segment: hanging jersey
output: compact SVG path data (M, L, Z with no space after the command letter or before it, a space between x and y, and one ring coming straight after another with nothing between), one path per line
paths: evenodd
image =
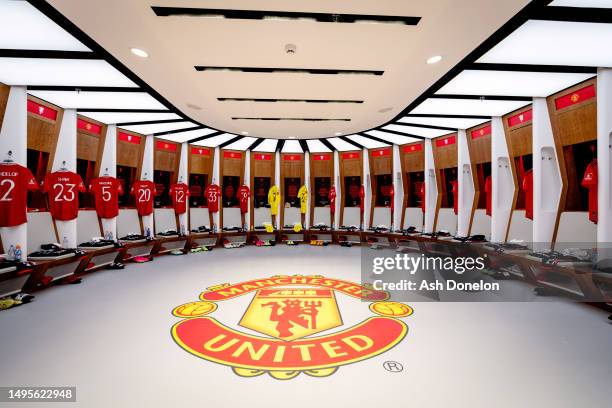
M49 205L51 214L54 219L64 221L76 219L78 215L79 201L78 192L82 193L86 192L86 188L80 176L74 172L66 171L57 171L59 172L49 173L45 176L42 186L42 191L48 194Z
M364 212L365 198L365 189L363 185L361 185L359 189L360 206L360 210L362 214Z
M248 207L250 195L250 190L248 186L244 185L243 185L238 188L238 197L240 205L241 213L245 214L246 213L248 212Z
M27 194L28 190L34 190L38 189L38 185L32 174L28 168L15 163L5 164L0 165L0 227L10 227L20 225L28 221L26 213L27 205Z
M207 201L208 208L210 213L215 213L219 211L219 201L221 193L221 190L219 186L215 184L209 184L205 190L205 194Z
M118 196L124 193L120 182L116 178L108 176L103 176L93 180L89 188L90 191L94 196L96 211L100 218L115 218L118 214Z
M270 189L268 193L268 203L270 206L270 214L274 216L278 214L280 199L280 195L278 187L274 184Z
M588 164L581 183L582 187L588 189L588 197L589 219L591 221L594 223L598 223L598 175L597 160L595 159Z
M138 181L133 184L130 191L130 195L134 195L138 214L142 216L146 216L153 213L153 208L154 198L156 195L156 189L155 185L152 181L145 180L141 181Z
M335 214L336 206L336 191L335 186L331 186L329 190L328 197L330 204L330 208L331 214Z
M189 197L189 186L184 183L179 183L170 185L170 196L172 199L172 206L174 209L175 214L183 214L187 212L187 197Z
M533 171L529 170L525 173L522 184L522 188L525 194L525 202L526 218L533 220Z
M307 210L308 196L308 191L306 186L302 185L299 190L297 194L298 199L299 197L300 203L300 210L301 214L305 214Z
M490 216L492 215L492 178L493 177L489 176L486 179L485 183L486 205L486 214Z
M420 189L421 203L421 208L423 213L425 213L425 183L423 182L422 181Z

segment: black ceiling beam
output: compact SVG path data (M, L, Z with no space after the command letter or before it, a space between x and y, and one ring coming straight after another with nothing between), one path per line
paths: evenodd
M301 147L303 152L309 152L309 149L306 140L300 139L298 141Z
M120 92L141 93L145 93L145 91L138 87L116 87L94 86L57 86L37 85L27 86L28 91L51 91L74 92Z
M223 102L246 102L269 103L332 103L361 104L365 102L362 100L337 100L315 99L281 99L259 98L240 98L220 97L216 100Z
M159 132L153 133L153 136L159 136L161 135L176 134L190 131L206 129L206 127L199 125L196 126L188 128L184 128L175 130L170 130Z
M228 9L206 8L174 7L151 6L153 12L159 17L179 16L183 17L188 16L194 17L201 16L221 16L230 19L263 20L270 17L292 19L313 19L319 22L340 23L354 23L360 20L364 20L380 22L396 22L408 25L417 25L422 17L406 16L374 15L358 14L328 13L302 12L297 12L270 10L250 10Z
M218 145L217 147L222 148L223 148L232 144L244 138L243 136L237 136L224 142Z
M380 138L363 133L358 133L358 135L371 140L374 141L388 145L393 145L394 143L388 141Z
M25 58L38 59L42 58L51 59L69 59L92 60L92 59L99 60L104 59L92 51L71 51L49 50L39 50L17 49L0 49L0 57L7 58Z
M521 101L530 102L534 99L532 97L524 96L505 96L483 95L470 95L460 94L462 95L454 94L435 94L430 96L431 99L443 99L466 100L480 100L484 101L488 100L497 101Z
M146 121L134 122L126 122L118 123L117 126L127 126L148 125L163 124L174 123L178 123L185 122L185 119L180 118L182 119L177 119L155 120Z
M262 138L259 138L255 140L246 150L250 150L252 151L258 146L266 139Z
M325 75L358 74L381 76L385 73L381 70L360 70L338 69L289 68L277 67L249 67L227 66L204 66L198 65L193 68L199 72L220 72L229 71L249 73L293 73L302 74Z
M439 126L431 125L418 124L408 123L400 122L402 123L397 123L393 125L402 126L408 126L427 129L437 130L441 130L456 131L457 129L455 128ZM382 128L379 130L386 131L386 129Z
M461 72L466 69L467 65L471 64L478 59L522 25L541 9L546 8L552 0L534 0L529 3L488 38L464 58L424 92L401 111L390 121L387 124L397 121L409 113L454 78Z
M89 112L92 113L173 113L166 109L110 109L88 108L78 108L76 112L83 113Z
M284 146L286 140L284 139L279 139L275 150L278 152L281 152Z
M379 131L384 133L388 133L406 137L408 137L425 140L426 138L422 136L412 135L414 134L408 134L397 131L385 129L379 128L381 129L376 129ZM456 128L455 130L452 131L456 131Z
M218 131L217 131L210 134L198 137L187 141L188 143L192 143L208 139L222 134L226 132Z
M490 116L478 115L468 115L446 114L408 114L403 117L412 118L438 118L461 119L477 119L490 120L491 118ZM397 122L396 124L401 124L404 122Z
M364 149L366 147L359 143L352 140L345 136L339 136L338 138L360 149Z
M601 8L575 7L555 6L553 7L548 7L533 14L532 18L538 20L569 22L602 23L612 23L612 9Z
M464 69L469 70L505 71L520 72L554 73L572 73L597 74L597 67L585 66L575 66L553 65L534 64L490 63L472 63L468 64L465 64Z
M334 152L337 150L327 139L323 138L319 139L318 139L323 145L333 152Z

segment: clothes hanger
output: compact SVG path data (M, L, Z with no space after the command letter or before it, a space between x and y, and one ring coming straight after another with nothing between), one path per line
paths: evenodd
M59 171L68 171L68 168L66 166L66 161L62 161L62 165L59 169Z
M13 152L10 149L7 153L7 157L4 159L2 163L5 164L10 164L14 163L14 161L12 157Z
M108 177L109 175L109 173L108 168L105 168L105 170L103 174L103 176Z

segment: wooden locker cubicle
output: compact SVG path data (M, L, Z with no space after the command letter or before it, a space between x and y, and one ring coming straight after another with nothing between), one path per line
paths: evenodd
M212 230L213 222L212 213L209 213L207 207L207 200L205 194L205 189L212 181L214 161L214 154L213 149L205 147L189 145L188 166L190 194L189 201L190 206L189 228L191 229L205 226Z
M486 212L492 213L492 207L487 210L487 206L491 204L492 186L492 152L491 139L492 127L491 122L488 122L466 130L467 142L471 163L474 186L474 198L470 213L470 227L468 231L468 235L485 235L486 239L490 239L491 229L491 215Z
M275 154L272 152L251 152L250 169L250 179L251 190L250 211L251 215L250 220L251 224L250 226L251 230L263 228L262 223L267 222L272 223L270 212L268 205L268 192L271 186L275 185Z
M304 226L304 221L300 213L300 201L297 195L300 188L305 183L305 155L302 153L280 153L280 187L281 198L280 219L280 229L285 229L285 227L292 228L295 222L301 222Z
M334 153L310 153L310 184L311 188L310 197L310 217L309 224L312 226L316 224L324 224L330 228L333 223L331 217L331 213L329 199L329 190L335 184L334 175Z
M359 189L364 185L363 170L363 159L361 150L340 152L339 159L341 190L341 194L339 198L341 200L340 211L340 227L344 226L349 227L354 224L358 228L363 227L363 214L360 213L361 200L359 194Z
M439 193L436 208L436 221L434 227L434 231L447 230L451 235L455 235L457 228L457 217L454 212L454 206L456 197L453 193L453 181L457 182L458 174L457 164L458 160L457 139L457 134L451 134L432 139L432 144L437 184Z
M393 156L392 147L384 147L386 148L369 149L369 156L370 179L372 195L371 197L370 214L368 214L370 227L373 228L383 225L390 229L392 222L392 210L391 212L392 201L391 192L393 188Z
M423 218L424 182L424 168L425 164L424 147L424 142L417 142L400 146L400 157L404 190L401 221L401 230L406 229L412 226L418 231L422 230L424 216Z
M231 150L221 150L220 155L220 177L219 184L221 188L221 206L220 223L222 230L229 227L235 227L242 228L244 224L244 219L240 213L240 209L238 197L238 190L244 181L245 157L246 152Z

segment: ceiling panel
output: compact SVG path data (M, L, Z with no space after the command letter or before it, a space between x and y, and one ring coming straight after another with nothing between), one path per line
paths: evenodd
M548 5L551 6L580 7L605 8L612 8L612 0L554 0Z
M149 113L127 112L95 112L79 111L79 114L103 123L109 124L126 123L150 121L162 120L181 119L177 114L169 112L165 113Z
M384 128L379 129L383 131L386 129L404 133L408 135L418 136L430 138L441 136L449 133L449 130L432 129L403 125L397 125L393 124L382 127Z
M341 139L337 138L331 138L327 140L339 151L349 151L360 150L360 149L349 143Z
M254 151L267 152L274 152L276 149L278 143L278 139L266 139L254 149L253 148Z
M364 146L364 147L369 149L372 148L376 148L388 146L390 144L385 144L365 137L358 135L350 135L352 136L347 136L348 138L349 139Z
M518 101L470 100L444 99L430 99L426 100L409 113L416 114L429 114L452 115L466 115L489 116L501 116L512 111L520 108L531 103L529 102Z
M299 143L295 140L287 140L284 145L282 151L284 153L303 153L303 151Z
M257 139L258 138L250 137L243 137L243 138L225 147L225 149L240 150L245 150L251 146Z
M490 119L477 119L455 118L422 117L403 117L397 121L399 122L417 124L427 125L432 126L437 126L460 129L467 129L485 122Z
M405 136L398 135L376 130L365 132L365 133L378 138L389 141L390 143L399 144L403 144L421 141L422 139Z
M85 46L31 5L26 1L13 1L1 0L0 5L0 49L54 50L71 51L91 51Z
M165 109L165 107L155 99L146 93L140 92L92 92L84 91L80 92L72 91L30 91L27 93L63 108L78 108L101 109Z
M612 53L609 48L612 43L612 24L548 21L532 20L527 22L479 59L478 62L493 63L560 65L602 67L612 67Z
M193 127L198 125L194 123L189 121L183 122L178 122L159 124L134 125L132 126L123 126L124 129L135 132L147 135L160 132L170 132L183 129Z
M465 70L440 89L437 94L475 95L517 96L540 97L546 97L550 95L593 77L591 74L528 72L500 71L472 70Z
M88 60L33 58L14 58L0 57L0 82L9 85L37 85L60 86L74 86L135 87L135 84L105 61L99 60Z
M195 142L193 144L198 146L215 147L231 139L236 137L236 135L234 134L225 133L220 135L207 139L201 141Z
M314 153L331 152L331 150L327 147L320 141L315 139L311 140L307 140L306 142L308 146L310 152Z
M158 136L158 137L166 139L181 143L200 137L208 135L212 133L217 132L215 130L206 128L207 129L201 129L175 133L162 135Z

